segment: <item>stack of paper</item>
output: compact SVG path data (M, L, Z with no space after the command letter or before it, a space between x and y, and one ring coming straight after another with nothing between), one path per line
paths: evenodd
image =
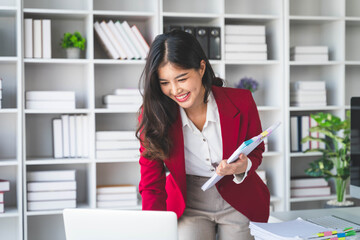
M105 95L103 98L103 102L106 108L111 109L115 109L124 111L129 112L137 112L139 109L142 103L142 97L140 91L137 89L116 89L112 95Z
M293 106L303 107L312 106L325 106L327 105L326 96L326 86L324 81L298 81L294 82L291 82L290 87L290 104Z
M137 161L140 155L139 152L140 144L138 140L135 135L135 131L96 131L96 155L98 159L122 159L133 160Z
M10 190L10 181L8 180L0 179L0 213L4 213L5 211L5 195L4 197L5 192L11 191Z
M133 185L128 184L130 185L111 185L97 186L97 207L100 208L111 208L132 207L137 206L137 192L136 187L137 186Z
M26 108L29 109L66 109L71 110L75 109L75 92L71 91L27 91L26 94Z
M312 237L316 237L316 233L332 230L309 222L299 218L295 220L277 223L266 223L250 222L250 233L254 236L255 240L293 240L308 239Z
M330 187L327 181L323 178L299 178L295 179L291 179L291 197L307 197L324 196L328 196L331 194Z
M54 170L52 171L33 171L27 173L27 205L28 211L47 210L52 210L68 208L76 208L76 189L75 170Z
M265 25L225 25L225 56L226 60L240 60L244 61L259 60L267 60L267 45L265 39Z
M295 46L290 48L290 59L294 61L328 61L328 47L326 46Z

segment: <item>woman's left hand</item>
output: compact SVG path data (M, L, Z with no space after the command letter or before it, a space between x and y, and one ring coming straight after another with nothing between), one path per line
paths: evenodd
M216 171L217 175L222 176L227 175L240 174L245 172L247 168L248 160L247 156L245 154L241 153L239 156L239 158L235 161L229 164L227 163L227 159L225 159L221 161L216 169Z

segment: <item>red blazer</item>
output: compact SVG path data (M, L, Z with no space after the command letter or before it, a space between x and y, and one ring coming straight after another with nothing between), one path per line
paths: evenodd
M186 181L183 132L180 113L178 113L177 121L171 126L169 133L173 142L173 148L168 159L164 161L151 160L141 157L139 161L141 168L141 177L139 188L142 198L142 210L165 210L175 212L179 218L184 212L186 205ZM240 89L217 87L213 86L212 89L219 111L223 145L223 159L228 159L231 155L242 142L251 138L256 135L260 134L262 130L257 108L250 91ZM263 142L247 156L252 160L252 166L247 176L243 182L239 184L233 182L233 175L229 175L222 178L215 186L221 195L230 205L253 221L267 222L269 215L269 211L270 195L267 187L255 172L262 160L262 154L264 147ZM170 172L166 178L164 163ZM144 147L140 146L140 152L144 151Z

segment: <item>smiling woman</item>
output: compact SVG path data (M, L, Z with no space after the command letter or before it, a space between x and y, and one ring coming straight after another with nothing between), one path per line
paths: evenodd
M243 141L261 133L261 126L256 105L249 90L235 89L222 87L222 80L215 77L212 67L195 37L188 33L176 30L157 36L151 46L142 78L144 87L143 100L137 131L137 135L141 143L140 152L141 177L139 188L142 198L143 210L165 210L175 212L178 217L179 240L211 239L215 240L217 235L222 239L253 239L249 230L249 220L264 222L268 221L270 196L267 187L255 172L261 162L264 145L260 145L248 156L241 154L235 163L227 164L226 160L238 146ZM224 177L214 186L204 193L200 187L215 173ZM165 165L171 173L165 177Z

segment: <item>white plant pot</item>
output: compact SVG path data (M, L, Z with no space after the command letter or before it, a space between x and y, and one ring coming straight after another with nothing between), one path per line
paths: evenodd
M67 58L74 59L79 59L80 57L80 48L67 48L66 51Z

